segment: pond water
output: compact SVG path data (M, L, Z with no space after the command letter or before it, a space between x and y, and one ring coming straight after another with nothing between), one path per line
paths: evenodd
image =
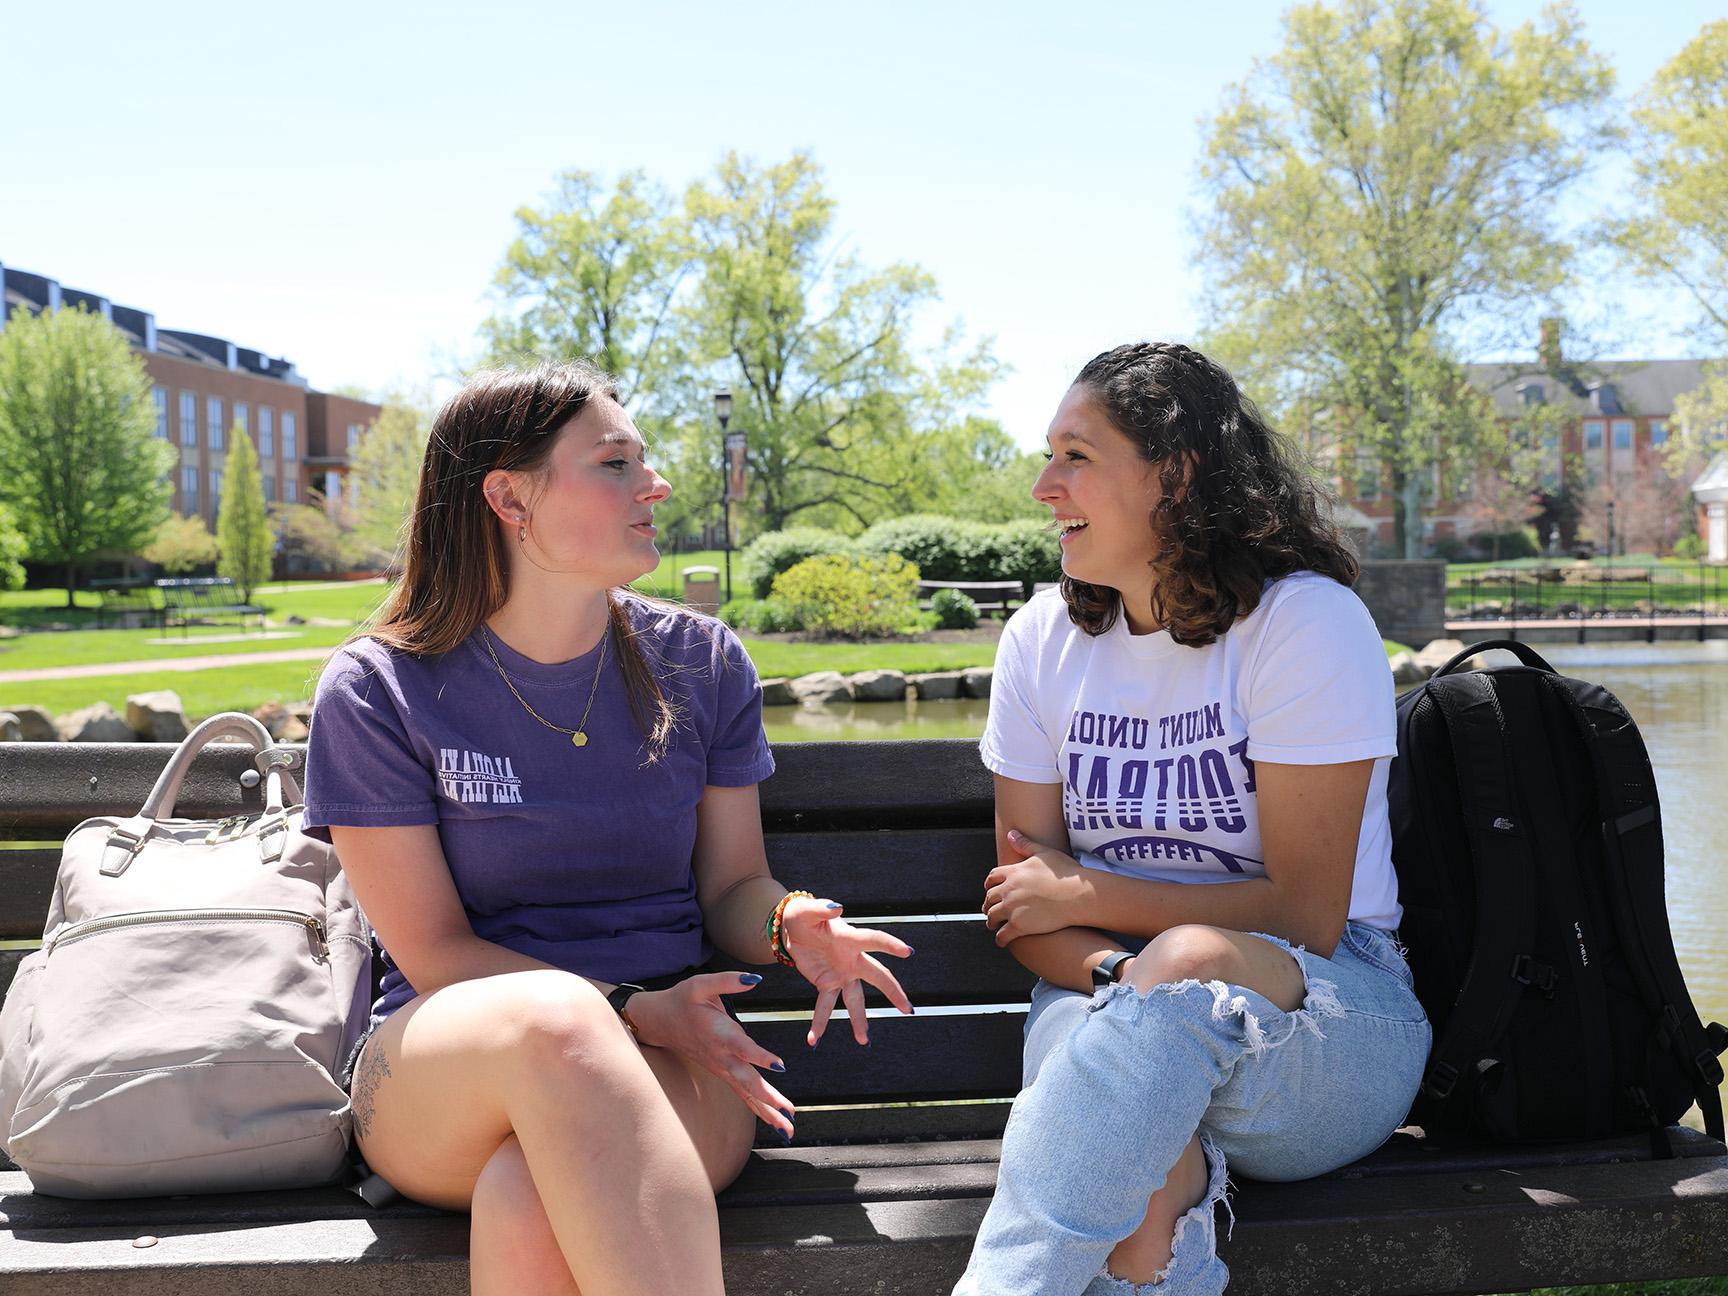
M1728 640L1700 643L1537 645L1537 649L1560 671L1603 684L1622 700L1643 733L1657 777L1665 832L1668 906L1676 951L1702 1018L1728 1023L1728 771ZM977 737L982 731L988 703L980 701L863 704L815 709L772 707L763 716L773 743L866 738Z

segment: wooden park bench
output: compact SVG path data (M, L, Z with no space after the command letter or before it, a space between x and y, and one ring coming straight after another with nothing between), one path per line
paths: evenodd
M800 1105L796 1144L760 1148L720 1205L728 1290L735 1296L942 1296L960 1273L993 1188L1001 1132L1019 1077L1020 1038L1030 978L986 933L978 912L981 880L993 862L989 777L966 740L790 744L778 750L779 772L761 787L770 861L783 882L844 900L850 917L896 931L918 954L895 967L919 1008L914 1018L874 1009L869 1048L859 1049L838 1021L815 1051L802 1044L813 993L777 966L742 1002L752 1033L789 1063L777 1084ZM1221 1243L1236 1296L1507 1292L1543 1285L1728 1273L1728 1149L1690 1130L1673 1130L1679 1158L1652 1161L1648 1137L1523 1150L1436 1138L1408 1128L1368 1159L1312 1182L1237 1184L1233 1236ZM404 1202L374 1210L342 1189L98 1203L33 1196L20 1172L0 1173L0 1289L11 1296L180 1293L399 1293L427 1296L466 1292L467 1219ZM19 847L0 851L0 938L11 941L0 981L41 933L62 834L87 815L136 810L172 749L169 745L30 744L0 747L0 835ZM180 814L219 816L260 810L258 792L241 787L251 763L239 748L213 747L200 756L182 794Z
M240 600L235 582L228 577L198 577L194 578L167 578L155 580L155 586L161 594L165 613L165 625L179 625L185 635L190 625L226 618L238 617L243 625L246 617L256 616L261 631L264 624L264 608Z
M940 589L956 589L971 599L981 614L999 613L1004 615L1011 610L1011 604L1017 604L1025 598L1024 582L1017 580L992 580L958 581L919 580L917 592L921 608L929 611L931 598Z
M136 624L163 626L165 616L165 607L155 587L150 581L142 579L99 579L90 581L87 588L101 596L97 611L97 629L107 628L110 623L122 628Z

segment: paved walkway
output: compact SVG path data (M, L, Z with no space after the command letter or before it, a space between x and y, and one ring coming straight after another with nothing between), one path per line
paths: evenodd
M0 672L0 684L153 672L188 672L244 665L316 660L326 658L336 651L336 644L324 647L279 650L250 653L177 658L163 658L126 662L112 662Z

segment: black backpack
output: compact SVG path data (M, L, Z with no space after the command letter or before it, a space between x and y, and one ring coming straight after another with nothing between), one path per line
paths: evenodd
M1411 1119L1425 1127L1483 1134L1505 1141L1582 1139L1649 1130L1659 1154L1668 1154L1664 1130L1697 1101L1712 1137L1723 1138L1719 1055L1728 1045L1728 1030L1697 1017L1675 957L1665 907L1663 842L1656 786L1643 739L1623 705L1603 687L1560 675L1526 644L1496 639L1467 648L1397 702L1398 755L1389 772L1389 810L1409 961L1435 1036L1427 1070ZM1467 658L1490 649L1507 649L1523 664L1458 671Z

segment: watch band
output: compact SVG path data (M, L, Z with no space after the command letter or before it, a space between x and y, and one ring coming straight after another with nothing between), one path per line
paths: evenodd
M1116 976L1121 965L1135 955L1129 951L1118 950L1107 955L1092 969L1091 976L1095 990L1107 988L1117 983Z
M632 996L645 990L643 986L631 983L618 983L606 996L607 1001L634 1038L639 1038L637 1028L628 1013L626 1005Z

